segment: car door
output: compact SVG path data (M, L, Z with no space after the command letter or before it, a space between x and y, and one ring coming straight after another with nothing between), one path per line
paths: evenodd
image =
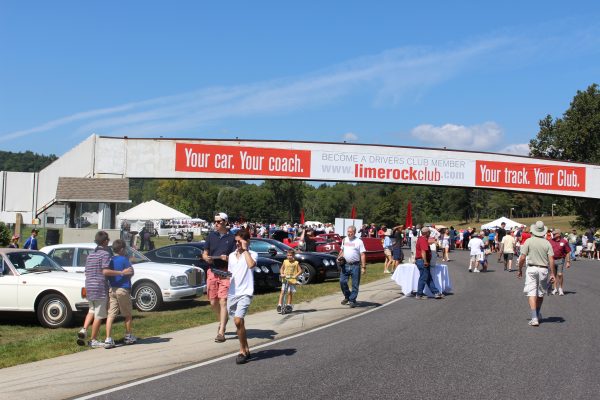
M10 267L9 263L4 257L0 255L0 310L18 310L18 288L19 276Z

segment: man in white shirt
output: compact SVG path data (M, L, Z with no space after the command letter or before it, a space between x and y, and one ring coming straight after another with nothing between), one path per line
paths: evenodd
M504 259L504 270L512 273L512 265L516 244L515 239L512 232L507 232L505 236L502 239L500 246L500 254L502 254ZM497 260L500 261L500 255Z
M254 280L252 268L256 265L257 253L249 250L250 238L249 232L245 229L241 229L235 235L235 240L236 250L228 256L228 270L231 275L227 303L227 307L229 315L233 319L237 329L237 334L240 344L240 353L236 358L236 364L245 364L250 356L245 327L244 318L252 299L254 288Z
M347 236L342 243L342 248L337 260L344 258L346 262L342 269L340 275L340 285L344 298L340 304L344 305L348 304L352 308L356 307L356 301L359 289L361 273L366 273L366 259L364 243L360 238L356 237L356 227L350 226L347 230ZM348 285L348 279L350 276L352 280L352 291L350 292Z
M478 266L479 262L483 260L484 256L483 249L484 245L482 239L483 233L482 231L479 235L475 236L475 235L470 239L468 243L468 247L470 250L470 259L469 272L471 272L474 265L474 272L478 273L479 271Z

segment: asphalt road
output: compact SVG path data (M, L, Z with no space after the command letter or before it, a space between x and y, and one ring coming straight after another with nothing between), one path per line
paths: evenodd
M600 261L577 261L565 275L566 296L548 296L542 310L544 318L539 328L528 326L529 310L522 291L523 281L516 278L516 273L505 272L493 254L490 259L490 272L477 274L467 272L467 252L459 251L452 252L449 266L455 292L442 300L406 298L372 312L329 328L256 350L250 363L238 367L232 358L105 395L105 399L139 399L158 398L181 399L316 399L428 398L440 399L600 399L600 381L597 376L600 366L600 321L597 310L599 303Z

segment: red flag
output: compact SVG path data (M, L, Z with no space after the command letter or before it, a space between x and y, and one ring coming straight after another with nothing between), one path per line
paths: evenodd
M405 225L407 228L413 226L412 211L412 206L411 201L409 201L407 207L407 211L406 216Z
M304 224L305 222L305 216L304 209L301 209L300 212L300 224Z
M352 207L351 214L350 218L352 219L356 219L357 217L356 207L354 204Z

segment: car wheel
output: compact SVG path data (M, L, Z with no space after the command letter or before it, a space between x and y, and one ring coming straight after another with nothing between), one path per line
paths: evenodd
M169 240L175 242L176 240L176 238L174 237L170 237Z
M142 282L136 286L134 293L134 299L135 307L139 310L143 312L154 311L160 308L163 302L161 293L157 285L151 282Z
M298 278L297 279L298 284L301 285L305 285L310 283L314 281L316 275L316 271L314 267L312 265L305 263L301 263L300 266L302 270L302 272Z
M41 299L36 310L38 319L41 325L45 327L54 329L64 327L70 324L73 314L68 302L61 294L48 294Z

